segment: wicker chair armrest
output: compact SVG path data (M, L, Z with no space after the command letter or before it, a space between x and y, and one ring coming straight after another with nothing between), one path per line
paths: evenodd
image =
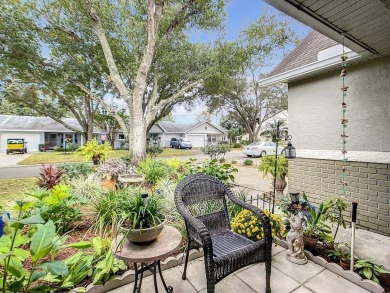
M226 195L227 193L228 198L235 204L239 206L252 212L261 222L264 230L265 240L267 245L272 245L272 232L270 222L268 218L264 212L257 207L251 204L245 202L239 199L228 189Z
M212 260L213 250L211 237L208 230L204 224L190 213L187 208L182 205L178 205L177 208L179 212L184 219L187 223L187 225L189 225L195 229L200 238L202 242L203 249L205 254L210 255Z

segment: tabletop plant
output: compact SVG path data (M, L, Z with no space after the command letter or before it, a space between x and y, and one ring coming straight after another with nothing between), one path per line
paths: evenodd
M100 163L100 162L105 160L105 159L112 150L111 145L108 143L103 143L99 144L96 138L94 138L79 148L76 152L85 158L85 160L92 160L94 164L95 165L101 164Z
M127 228L132 229L138 229L142 231L142 229L149 228L156 226L164 221L165 217L162 213L163 209L163 204L161 198L157 194L153 194L149 195L144 191L138 188L136 189L130 190L127 200L120 201L116 209L122 220L122 225Z

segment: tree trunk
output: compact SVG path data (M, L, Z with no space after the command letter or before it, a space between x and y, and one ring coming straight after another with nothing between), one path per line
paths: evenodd
M146 152L146 132L147 124L144 118L137 120L136 117L132 117L131 120L132 121L130 129L129 138L129 150L131 159L131 163L136 166L138 165L141 160L145 158ZM142 110L140 115L142 118ZM132 115L135 116L140 116L138 115Z

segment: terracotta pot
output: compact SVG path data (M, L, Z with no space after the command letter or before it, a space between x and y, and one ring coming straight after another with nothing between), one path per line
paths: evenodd
M378 279L380 283L380 284L385 290L386 292L390 291L390 273L386 273L384 274L383 274L379 276L378 275Z
M317 243L318 243L319 239L317 236L307 236L305 234L303 238L304 242L304 248L310 251L315 251Z
M341 260L340 259L339 264L344 270L349 270L350 268L350 262L348 261Z
M163 229L166 222L165 218L164 221L155 227L143 229L129 229L122 227L121 226L122 232L125 236L126 235L127 239L132 242L137 243L145 243L153 241L156 239Z
M114 179L109 179L111 180L105 180L101 182L101 185L105 188L112 190L116 190L116 186L115 181Z
M276 178L275 183L275 187L276 191L278 191L283 192L287 185L287 183L285 179L280 179Z

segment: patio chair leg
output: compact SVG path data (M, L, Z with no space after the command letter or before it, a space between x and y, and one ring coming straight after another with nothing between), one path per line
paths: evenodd
M267 293L271 293L270 281L271 273L271 263L268 259L265 263L266 273L266 288L265 292Z
M182 277L183 280L186 280L186 273L188 261L190 248L190 244L191 240L189 238L188 241L186 249L185 263Z

